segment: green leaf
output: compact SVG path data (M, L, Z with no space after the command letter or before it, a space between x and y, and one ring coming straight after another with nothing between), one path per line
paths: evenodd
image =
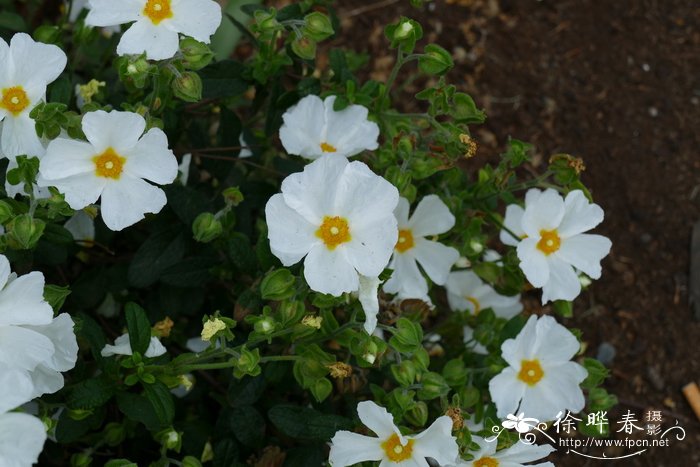
M207 283L211 278L210 269L220 263L213 258L199 257L197 258L188 258L168 268L162 273L161 280L163 283L179 287L200 287Z
M23 17L15 13L6 11L4 12L0 12L0 27L12 31L27 31L27 25Z
M72 409L79 409L86 410L95 408L104 405L115 394L115 382L103 377L98 377L85 380L73 386L67 400L68 406Z
M159 421L164 425L171 425L175 414L175 408L172 394L162 382L157 381L152 384L144 384L144 394L150 403Z
M585 389L591 389L598 386L606 379L609 374L609 370L598 360L591 358L585 358L583 364L588 373L587 378L580 385Z
M258 447L262 446L265 432L265 421L261 414L256 409L248 405L239 407L233 409L232 414L232 420L235 421L236 430L234 432L235 437L242 445L250 447Z
M133 352L137 352L143 355L149 347L151 336L151 326L144 310L138 305L132 302L128 302L125 307L125 313L131 348Z
M573 315L573 303L565 300L555 300L553 304L554 311L559 315L565 318L571 318Z
M119 393L117 396L117 405L120 411L129 419L142 423L149 431L155 432L167 427L167 425L162 423L157 415L151 402L144 396L131 393Z
M139 466L135 463L127 459L113 459L104 464L104 467L137 467Z
M335 415L327 415L310 408L291 405L278 405L271 408L268 412L268 417L277 428L285 434L293 438L304 440L311 440L328 441L338 430L351 430L353 425L351 421L343 417Z
M202 99L215 99L236 96L242 94L248 89L249 85L242 77L241 73L244 68L242 64L233 60L226 60L212 64L199 72L203 86Z
M136 252L129 267L128 274L128 279L131 284L136 287L147 287L155 283L160 277L162 272L169 267L180 262L184 255L185 251L185 240L183 235L179 229L170 229L158 232L149 237Z
M68 286L63 287L49 284L44 287L44 298L51 306L54 311L54 313L58 313L62 307L66 299L70 294L71 292Z

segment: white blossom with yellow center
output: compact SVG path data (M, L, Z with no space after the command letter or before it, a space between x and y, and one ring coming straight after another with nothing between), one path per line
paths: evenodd
M171 184L178 175L178 163L168 144L167 137L161 129L153 128L144 134L146 123L143 117L135 113L114 111L109 112L97 111L88 113L83 117L82 128L88 142L59 137L50 143L40 165L41 183L46 186L54 186L65 195L66 202L74 209L78 210L96 202L101 196L101 215L108 228L118 231L143 219L146 213L158 213L167 202L163 190L145 181L161 184Z
M366 436L347 431L339 431L332 437L329 458L330 467L346 467L367 461L379 461L381 467L429 467L426 457L432 458L441 465L453 464L458 456L458 447L455 437L451 435L453 422L448 416L441 416L429 427L418 435L403 436L394 423L392 415L384 408L371 401L359 402L357 409L359 418L377 437Z
M108 344L101 351L101 356L106 357L117 355L132 355L133 351L131 347L130 339L128 333L127 333L120 336L115 340L114 345ZM151 358L160 356L166 353L167 351L160 341L155 335L150 338L149 346L143 356Z
M323 100L315 95L308 95L300 100L297 104L287 110L283 116L284 123L280 129L280 139L285 149L289 154L298 155L308 159L315 159L326 156L333 156L350 157L356 155L365 150L375 150L378 146L379 126L375 123L368 120L368 109L360 105L351 105L340 111L332 110L337 96L328 96Z
M350 162L342 157L333 156L319 159L306 166L303 172L291 174L283 181L280 194L275 195L267 202L266 215L271 251L286 267L295 264L304 258L304 277L312 290L336 296L350 292L360 292L367 316L369 331L376 311L366 295L367 291L374 290L375 296L378 283L370 279L360 281L360 275L375 279L387 265L398 236L393 210L398 202L398 191L393 185L375 174L362 162Z
M577 363L570 361L579 350L580 344L574 335L550 316L537 317L533 315L515 339L507 339L501 346L502 356L509 366L491 380L489 386L491 397L496 406L498 417L504 418L508 415L524 413L525 417L534 418L540 421L551 421L561 412L569 411L576 413L583 409L585 401L580 384L587 376L587 371Z
M523 307L520 301L520 295L512 296L507 296L497 293L493 287L483 282L473 271L464 270L452 272L448 275L446 285L448 304L453 311L467 311L474 315L478 315L483 309L492 309L497 317L505 319L510 319L522 311Z
M0 153L12 161L19 155L42 157L45 149L35 130L35 123L29 116L32 109L44 99L47 85L56 80L65 68L67 60L65 53L58 46L35 42L28 34L18 33L13 36L9 45L0 37L0 121L2 121L2 133L0 137Z
M543 288L542 303L557 300L572 300L578 296L581 290L581 284L576 273L576 269L595 279L601 276L600 262L609 252L612 244L610 240L604 236L584 233L598 225L604 219L604 212L598 205L589 202L582 191L574 190L564 198L552 188L543 192L532 188L526 195L525 209L513 204L507 207L504 223L505 228L501 233L501 240L508 245L516 246L521 268L529 282L535 287Z
M496 452L497 444L496 440L489 442L482 438L477 436L472 436L471 441L479 446L478 450L469 453L474 459L467 461L461 459L456 463L445 467L528 467L528 465L540 467L554 467L553 463L549 462L530 464L532 462L540 460L546 457L551 453L555 451L555 448L547 444L542 445L530 444L520 441L505 449Z
M418 263L435 284L444 285L451 268L459 258L459 253L456 249L426 238L444 233L451 229L455 223L455 218L441 199L435 195L428 195L421 200L409 219L409 201L402 197L394 213L397 219L399 236L389 268L393 269L393 274L383 287L384 292L398 295L398 299L420 299L430 303L428 296L428 284L418 267Z
M90 10L85 20L86 25L105 27L135 22L123 35L117 47L117 54L122 55L139 55L145 52L148 59L161 60L173 57L179 49L179 34L190 36L201 42L208 43L222 21L221 8L217 2L209 0L89 0Z

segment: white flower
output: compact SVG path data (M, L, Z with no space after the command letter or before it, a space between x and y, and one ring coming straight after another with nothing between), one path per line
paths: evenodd
M469 452L474 456L474 460L468 461L460 460L455 467L527 467L523 464L543 459L556 449L549 444L541 445L527 444L520 441L510 447L496 452L497 441L489 442L477 436L472 436L472 442L478 444L479 450L473 453ZM555 467L551 462L546 462L535 464L528 464L529 466L548 467Z
M239 137L239 143L241 147L240 152L239 150L238 158L248 158L253 156L253 153L247 142L245 140L242 131Z
M489 388L492 399L496 406L498 417L503 418L510 414L519 414L542 421L554 420L559 412L570 411L576 413L583 409L585 402L583 393L579 385L587 376L587 371L580 365L569 360L579 351L580 345L575 336L549 316L538 318L532 315L516 338L506 340L501 347L502 357L510 365L490 381Z
M89 142L58 137L50 143L40 165L40 173L43 178L42 184L54 186L65 195L65 200L73 209L78 210L96 202L101 195L101 215L108 228L118 231L143 219L145 213L158 213L166 203L165 193L159 188L148 183L144 179L159 184L168 184L174 181L178 173L177 159L168 147L167 137L161 129L153 128L143 134L146 124L145 119L136 113L113 111L109 112L97 111L88 113L83 117L82 128Z
M379 311L378 289L381 282L378 277L369 277L360 275L359 280L359 286L358 297L366 316L366 320L364 324L364 328L369 335L373 334L376 329L377 321L377 315Z
M474 329L467 325L463 326L463 341L468 348L473 352L477 354L484 355L488 355L489 353L487 348L479 342L475 340L474 333Z
M35 42L28 34L18 33L13 36L9 45L0 37L0 119L3 123L0 147L2 154L12 160L19 155L42 157L44 153L44 147L35 130L35 122L28 116L32 109L44 99L47 85L55 80L65 68L67 60L65 53L57 46Z
M37 462L47 437L45 426L38 418L24 413L8 412L32 399L33 384L25 372L12 368L6 367L0 364L0 467L22 467L29 466Z
M523 307L520 301L520 295L512 296L499 295L491 286L485 283L472 271L464 270L450 273L446 283L447 297L450 308L454 311L468 311L475 316L483 309L492 309L497 317L509 319L521 312Z
M398 190L384 179L376 175L362 162L349 162L345 158L334 156L320 159L306 166L303 172L292 174L283 181L280 194L275 195L267 202L266 215L271 250L285 266L293 265L305 257L304 266L304 276L312 290L336 296L359 289L359 276L377 277L387 265L398 236L393 210L398 202Z
M398 223L399 235L389 267L393 270L393 274L383 287L384 292L395 294L397 292L400 299L416 298L426 300L428 293L428 284L418 268L418 263L434 283L442 286L446 283L451 267L459 258L459 252L455 249L423 237L443 234L455 225L455 218L441 199L435 195L427 195L421 201L409 219L409 203L405 198L400 199L394 213Z
M43 394L56 392L63 387L63 377L60 373L74 368L77 359L78 345L73 329L74 324L70 316L64 313L54 319L52 307L44 300L44 275L39 272L34 272L18 277L11 271L9 262L5 256L0 255L0 365L23 371L32 382L32 393L30 399Z
M324 155L336 155L344 157L351 157L365 150L375 150L378 146L379 126L367 119L368 109L359 105L351 105L341 111L334 111L333 107L336 96L327 96L324 102L317 95L310 95L303 98L294 106L287 110L283 116L284 123L280 129L280 139L286 151L290 154L299 155L308 159L316 159Z
M596 279L601 275L600 261L609 253L612 244L606 237L583 233L595 227L603 220L604 212L598 205L589 202L581 190L571 191L564 200L553 188L542 192L530 190L527 195L525 208L521 213L518 207L509 206L506 213L506 226L523 239L517 245L517 253L521 262L520 266L529 282L535 287L541 287L543 291L542 300L543 304L551 300L572 300L580 293L581 287L575 268ZM501 238L505 243L513 245L516 239L506 237L502 231ZM519 224L521 230L516 229Z
M86 25L105 27L135 22L123 35L117 47L117 55L138 55L145 52L148 59L162 60L173 57L179 49L179 34L190 36L201 42L208 43L221 22L222 18L221 8L214 0L90 0L89 6L90 10L85 20Z
M95 239L95 230L94 219L85 210L79 210L64 224L64 228L71 233L75 241L91 245Z
M115 355L131 355L133 354L128 333L126 333L116 338L114 345L107 345L102 349L101 354L103 357L107 357ZM160 356L167 352L166 348L162 345L160 341L156 336L152 336L150 340L149 345L144 355L147 357L152 358Z
M394 423L392 416L385 409L370 401L359 402L357 409L360 420L378 436L376 438L345 431L338 431L331 441L329 460L331 467L343 467L366 461L380 461L380 467L429 467L426 457L432 458L442 465L452 464L458 456L458 448L455 437L451 435L453 422L448 416L441 416L426 430L414 436L403 436Z

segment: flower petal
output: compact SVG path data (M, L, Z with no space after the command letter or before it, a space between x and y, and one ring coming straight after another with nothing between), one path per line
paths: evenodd
M65 201L75 210L82 209L91 204L95 203L102 193L107 184L107 178L98 177L93 173L86 173L49 181L44 180L44 183L57 188L65 197Z
M389 267L394 269L392 275L389 279L383 286L384 291L391 294L399 294L401 298L415 298L420 299L428 294L428 283L419 270L415 258L409 253L400 253L396 252Z
M394 423L393 417L385 408L380 406L372 401L363 401L358 404L357 409L358 415L363 424L371 430L382 440L389 438L394 434L398 434L403 445L405 440Z
M421 236L436 235L444 233L451 229L455 224L455 218L445 203L437 195L426 195L419 203L409 221L408 225L414 236Z
M531 315L523 328L517 336L513 339L508 339L502 344L501 351L502 358L512 367L519 370L523 359L531 359L535 358L535 354L538 332L537 324L539 318L535 315Z
M46 428L42 422L37 418L27 414L19 413L5 413L0 416L0 450L3 454L3 460L7 460L7 465L12 466L27 466L38 462L39 455L42 450L47 437Z
M37 326L25 326L30 329L50 339L56 350L49 360L45 361L44 365L53 370L63 372L68 371L74 368L77 360L78 348L77 340L74 331L74 323L71 317L66 313L61 313L48 324Z
M380 281L378 277L368 277L360 274L359 279L359 299L366 317L364 328L367 334L371 335L376 328L377 322L377 315L379 311L378 292Z
M123 156L127 157L127 161L124 166L124 170L136 177L146 179L158 184L163 185L172 183L178 175L178 165L176 157L168 147L168 141L164 132L157 128L153 128L146 133L136 144L134 147L122 153Z
M47 85L57 79L65 68L67 61L67 56L58 46L34 41L28 34L22 33L13 34L10 45L10 51L14 65L14 76L16 83L26 87L33 87L45 90Z
M351 223L352 240L342 246L347 253L347 260L362 274L368 276L378 276L387 266L398 238L398 232L395 219L392 214L372 224L366 225L358 229Z
M334 205L334 212L348 218L352 229L360 229L364 226L368 226L377 222L385 222L389 217L393 225L397 225L393 213L399 201L398 189L381 177L373 173L366 164L355 160L347 165L337 183L337 192ZM398 229L391 248L395 246L398 237Z
M592 278L596 279L600 278L602 270L600 263L603 258L608 255L612 246L612 242L604 236L592 234L580 234L562 240L560 249L555 253L557 257L570 264L582 271Z
M522 220L524 212L525 212L523 208L515 204L507 206L503 223L508 230L504 229L501 230L499 236L501 242L507 245L516 246L520 241L526 235L522 227ZM518 238L514 238L512 234L515 234Z
M560 300L566 300L570 301L576 298L579 294L581 290L581 284L575 271L572 266L555 255L551 255L548 259L549 271L549 277L547 283L542 286L543 293L542 300L543 305L549 301Z
M453 422L451 418L446 416L441 416L434 421L426 430L413 437L415 441L414 448L414 457L429 457L434 459L441 465L448 465L454 462L459 456L459 449L456 440L452 435Z
M58 138L50 142L46 150L46 154L42 159L40 163L40 172L44 179L48 182L52 180L60 179L76 175L95 172L95 163L91 160L97 153L92 145L86 142L64 138Z
M265 209L268 228L268 235L271 251L286 267L298 262L309 252L313 245L319 243L319 239L315 235L316 227L310 223L286 204L282 194L276 194L270 198Z
M409 202L406 198L400 197L397 205L394 211L394 215L396 218L399 229L406 228L408 225L408 220L410 208Z
M173 16L169 21L168 26L181 33L192 37L200 42L209 43L211 36L215 33L222 21L222 14L221 7L215 2L211 0L172 0L172 7Z
M511 462L517 464L522 464L542 459L548 456L548 455L556 450L554 447L548 444L538 445L532 445L521 442L518 442L509 448L501 451L496 454L496 459L503 462Z
M570 360L580 351L580 344L577 338L565 327L560 324L551 316L542 316L537 320L536 331L536 346L533 347L533 354L538 356L539 360L544 364L559 364Z
M144 6L144 1L140 0L122 0L118 1L110 0L89 0L89 12L85 19L85 24L91 26L98 26L103 27L117 25L135 21L139 18Z
M338 431L331 440L331 444L329 456L329 462L332 467L348 467L364 461L379 461L385 456L379 439L358 434L347 431Z
M449 273L445 286L448 293L448 304L453 311L475 311L473 303L465 298L473 295L479 286L483 285L483 282L473 271L463 270Z
M301 173L293 173L282 181L281 190L286 204L292 209L301 215L308 221L316 226L320 226L325 215L338 215L334 212L335 200L335 189L348 163L347 159L340 157L324 157L307 165Z
M44 290L45 280L42 272L34 271L10 281L0 292L0 326L17 325L40 325L51 324L53 317L53 309L44 299Z
M11 366L4 365L0 365L0 420L3 416L4 412L10 411L31 400L34 389L30 378L27 372ZM0 436L0 446L2 443L2 436ZM0 452L5 453L0 447Z
M459 252L454 248L446 246L440 243L420 238L416 238L414 247L412 252L416 259L434 283L440 285L444 285L447 280L448 275L453 265L459 258Z
M497 416L502 419L510 414L514 414L518 408L521 399L525 391L525 384L517 379L516 371L511 367L507 367L500 373L491 379L489 383L489 390L492 400L496 406L497 410Z
M283 146L289 154L298 155L311 159L316 159L324 154L321 148L325 129L324 107L322 99L315 95L308 95L300 100L297 104L288 109L283 115L283 124L280 130L280 139Z
M347 260L343 248L337 248L331 252L325 245L321 243L312 247L304 262L304 275L307 282L311 289L315 291L335 296L339 296L343 293L357 291L359 287L359 280L358 273L354 268Z
M365 150L374 150L378 148L379 128L377 124L368 120L368 109L360 105L351 105L340 111L333 111L333 105L337 96L329 96L324 100L326 128L326 142L337 149L336 155L347 157L353 156Z
M3 120L2 133L0 145L1 151L6 157L14 157L20 155L25 155L42 158L46 150L36 132L35 123L26 113L15 117L9 116Z
M573 236L589 230L593 228L602 222L604 218L604 213L601 207L596 204L590 203L581 190L574 190L567 195L565 199L565 214L558 228L559 235L564 238Z
M0 328L0 363L12 367L28 371L32 371L36 366L50 359L54 352L55 348L50 339L40 334L28 329L18 326L5 326Z
M542 287L549 281L550 275L550 267L547 258L537 247L538 239L529 237L520 242L517 247L517 254L520 261L520 267L529 282L535 287Z
M39 397L45 394L52 394L57 392L64 387L65 383L63 375L59 371L49 368L43 364L39 364L30 374L33 386L33 391L32 398Z
M110 230L119 231L140 221L146 213L158 213L165 205L167 201L165 193L160 189L140 179L123 174L119 180L115 182L107 183L102 194L101 203L101 212L103 220Z
M179 49L179 38L178 33L162 25L154 25L149 19L140 19L125 31L117 47L117 55L139 55L145 52L149 60L164 60L173 57Z
M82 128L88 140L94 147L96 156L100 154L110 147L120 154L128 151L133 148L141 137L146 126L146 122L144 118L138 114L131 112L112 111L108 112L97 110L99 111L89 112L83 117L82 124Z
M553 189L548 189L538 197L531 203L527 203L525 209L522 220L523 231L530 237L539 238L541 230L552 230L558 228L565 213L564 201L559 193Z

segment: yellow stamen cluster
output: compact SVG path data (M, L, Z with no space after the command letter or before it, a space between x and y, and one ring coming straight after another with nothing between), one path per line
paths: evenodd
M21 86L16 86L8 88L2 89L2 98L0 101L0 106L16 116L28 107L30 103L28 96Z
M412 231L408 229L399 230L399 234L397 243L395 247L396 250L401 253L404 253L409 250L415 246L414 237L413 239Z
M473 462L474 467L498 467L500 464L498 460L494 458L490 457L484 457L482 458Z
M333 153L337 152L337 149L333 146L325 142L322 142L320 145L321 150L325 153Z
M150 19L153 24L157 25L164 20L172 17L173 15L171 8L171 0L148 0L143 10L143 14Z
M561 240L556 229L550 231L542 230L540 232L540 239L537 244L537 248L541 251L546 255L549 255L559 250L561 244Z
M352 375L352 367L346 363L340 362L335 362L327 366L329 370L331 377L338 379L344 378L348 377Z
M460 134L459 137L461 143L467 146L467 150L463 157L468 159L475 156L478 148L476 141L469 135L465 134Z
M333 250L342 243L348 242L351 240L351 236L349 226L347 220L338 216L331 217L329 216L325 216L322 224L316 232L316 236L322 239L324 243L329 250Z
M518 378L522 381L531 386L536 385L544 376L544 372L540 364L539 360L535 359L536 360L521 360L521 368L518 374Z
M126 159L115 152L113 148L110 147L101 154L92 158L95 166L96 175L104 178L119 179L123 171L123 167Z
M394 434L380 445L386 454L389 460L393 462L401 462L411 458L412 454L414 440L410 439L407 441L406 445L402 445L397 434Z

